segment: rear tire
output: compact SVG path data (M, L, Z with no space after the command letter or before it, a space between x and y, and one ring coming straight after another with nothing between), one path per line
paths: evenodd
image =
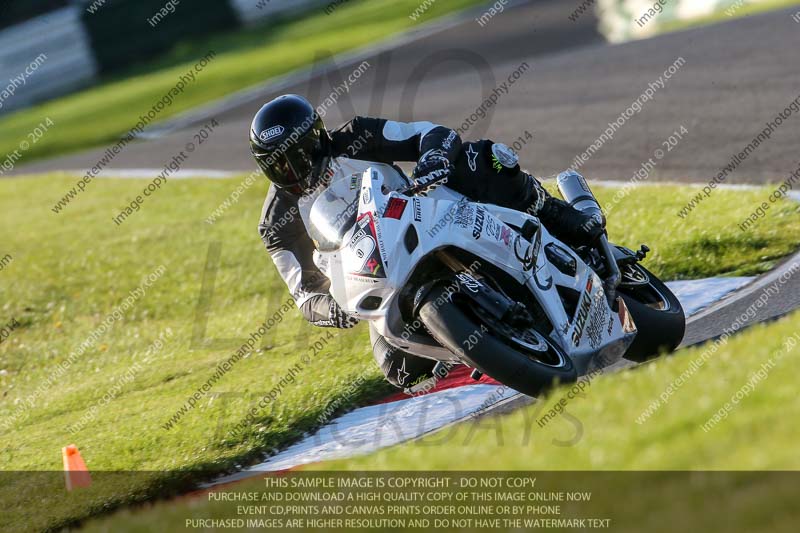
M647 282L638 286L625 282L631 280L631 271L627 270L623 271L623 281L617 292L624 300L638 330L636 337L626 353L624 358L637 362L643 362L657 357L662 353L671 352L679 345L683 338L686 324L685 315L681 305L677 298L664 283L638 263L627 268L638 269L637 276L644 275Z
M577 381L577 372L571 360L549 337L538 332L523 332L523 336L529 335L538 340L537 350L530 349L527 354L525 348L518 344L512 348L513 341L508 337L499 333L489 319L480 317L478 313L470 308L470 302L457 294L448 295L445 287L437 286L432 289L424 299L419 312L420 318L436 341L455 354L466 364L518 391L531 396L536 396L556 383L569 383ZM542 362L537 354L541 355Z

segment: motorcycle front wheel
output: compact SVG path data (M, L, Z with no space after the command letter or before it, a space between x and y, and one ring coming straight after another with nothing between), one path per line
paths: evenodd
M682 341L685 331L685 314L679 301L667 286L649 271L637 263L624 266L621 270L622 280L617 292L624 300L638 331L634 341L625 354L625 358L637 362L642 362L656 357L661 354L673 351Z
M471 301L456 294L450 295L443 286L432 288L420 307L419 316L435 340L453 353L466 364L518 391L531 396L536 396L555 384L576 382L578 375L572 361L549 337L533 329L522 329L513 327L494 318L474 305Z

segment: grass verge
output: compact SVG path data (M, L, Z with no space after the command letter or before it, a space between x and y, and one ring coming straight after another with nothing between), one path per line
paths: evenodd
M388 391L369 354L366 326L333 335L306 325L292 309L228 371L168 430L163 426L263 322L284 304L288 295L255 231L265 187L260 184L247 190L227 215L211 226L203 222L242 180L171 180L119 228L111 220L147 180L101 180L82 201L81 209L55 215L47 208L61 190L74 182L74 176L49 175L36 178L0 180L0 224L8 229L0 257L11 256L0 272L3 294L1 323L16 319L20 325L0 345L0 471L60 471L60 447L76 443L92 471L140 471L136 476L108 477L90 489L64 497L62 475L42 477L43 485L8 483L0 491L5 503L3 517L18 530L59 526L121 505L183 490L202 479L248 461L266 451L283 446L319 426L325 408L340 399L343 410ZM608 228L614 241L631 246L647 241L655 251L646 265L665 278L763 272L795 248L800 222L796 206L787 202L772 211L745 235L735 227L767 193L718 191L713 202L684 222L674 215L694 192L674 186L635 189L616 205ZM92 336L148 275L163 265L163 274L99 336ZM87 348L44 393L35 392L82 343ZM243 432L233 432L264 394L272 398ZM615 191L597 188L602 203L610 200ZM352 395L349 386L355 381L363 382Z
M555 389L541 402L506 415L488 417L450 427L438 433L362 457L309 465L303 470L404 472L416 470L435 471L486 471L496 476L502 471L529 472L542 491L579 490L591 495L591 500L580 504L562 504L551 516L560 518L583 517L611 519L610 530L621 532L707 531L712 532L796 532L796 473L780 472L800 469L795 445L800 433L794 421L800 414L800 399L796 396L795 371L800 371L800 313L795 313L773 324L755 326L731 340L675 392L666 406L642 424L636 422L642 411L700 358L703 347L687 349L634 370L595 378L582 396L571 399L563 409L566 414L540 426L540 422L569 389ZM88 523L87 531L144 531L182 528L187 520L251 518L239 512L235 503L200 497L187 501L175 501L124 511ZM264 480L256 478L221 490L257 494L282 491L265 488ZM706 432L703 428L726 403L733 406L725 418ZM734 405L733 398L748 383L755 383ZM575 531L573 527L548 526L547 531ZM280 519L281 515L264 511L259 517ZM755 382L759 372L769 365L775 365ZM517 515L512 518L540 518L535 514ZM745 470L775 471L748 474Z
M425 443L425 439L396 446L365 457L319 464L320 468L335 470L446 470L470 468L481 470L723 470L799 470L800 463L793 444L800 435L800 429L792 422L800 413L800 401L794 393L795 370L800 371L800 313L796 312L774 323L755 326L730 340L694 372L690 363L701 361L708 344L681 350L672 356L623 373L596 377L585 390L585 397L570 398L565 408L570 417L547 416L569 389L565 386L552 391L543 401L511 414L460 425L445 436L431 436L437 444ZM646 418L641 415L686 371L689 375L671 396ZM482 450L480 461L471 462L476 448ZM728 403L731 409L713 419Z
M17 164L113 142L135 126L141 114L146 114L210 49L217 54L207 67L196 75L197 81L189 84L183 93L174 98L174 103L160 112L157 118L161 120L274 77L311 64L323 54L335 54L358 48L463 8L479 3L479 0L455 0L434 3L414 21L409 17L419 6L419 0L354 0L341 5L329 16L322 10L315 10L298 20L283 21L271 26L258 26L182 44L165 57L145 65L133 66L129 73L116 75L89 89L22 110L0 118L0 154L13 154L46 116L54 123L40 140L21 152Z

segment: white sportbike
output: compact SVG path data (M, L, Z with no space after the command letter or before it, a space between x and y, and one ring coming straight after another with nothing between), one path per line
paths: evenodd
M535 216L498 206L473 202L445 186L426 193L411 185L396 167L377 163L364 172L333 182L316 197L309 214L311 236L317 246L316 263L331 282L331 295L347 313L367 322L392 346L418 356L439 361L433 372L441 377L456 363L470 366L477 380L483 373L525 394L536 395L555 382L571 382L587 372L613 364L623 357L639 361L676 348L684 336L685 318L680 303L666 286L639 263L648 250L645 245L637 252L611 244L602 236L595 246L572 248L550 235ZM565 200L577 208L602 218L601 210L582 175L569 171L558 176L558 187Z

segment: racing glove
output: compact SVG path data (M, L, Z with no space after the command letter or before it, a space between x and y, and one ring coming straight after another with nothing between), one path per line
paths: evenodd
M300 307L301 312L308 322L319 327L332 327L340 329L348 329L353 327L358 324L359 320L347 314L339 305L330 294L317 294L308 298Z
M453 167L450 161L441 150L430 150L421 157L413 173L412 177L416 186L420 189L419 194L423 196L432 191L439 186L446 184L453 171Z
M549 196L544 202L538 213L540 219L552 234L566 243L574 246L589 245L593 244L605 231L602 220L587 214L571 206L566 201Z

